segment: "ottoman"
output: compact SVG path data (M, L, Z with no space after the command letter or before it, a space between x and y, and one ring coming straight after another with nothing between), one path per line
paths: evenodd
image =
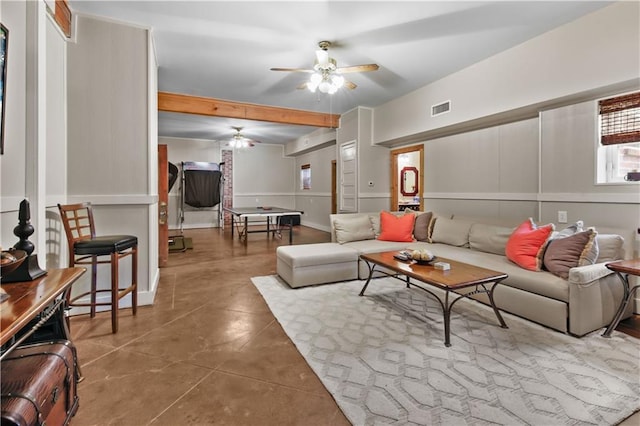
M318 284L358 279L358 252L351 248L335 243L317 243L315 244L280 246L276 249L277 261L277 274L293 288Z

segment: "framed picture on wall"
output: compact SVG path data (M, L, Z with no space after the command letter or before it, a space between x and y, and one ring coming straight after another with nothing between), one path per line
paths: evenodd
M0 154L4 154L5 114L6 86L8 41L8 29L0 23Z

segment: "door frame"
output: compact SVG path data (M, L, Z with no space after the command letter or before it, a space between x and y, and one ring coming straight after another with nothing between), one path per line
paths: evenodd
M399 184L398 173L398 156L402 154L414 152L419 152L420 157L419 178L418 176L419 186L419 191L418 196L420 205L419 210L423 212L424 206L424 199L422 194L424 193L424 144L411 146L390 150L391 174L391 198L390 211L398 211L398 205Z
M167 266L169 254L169 242L168 219L168 147L164 144L158 144L157 148L158 150L158 261L159 267L163 267Z
M337 211L337 160L332 160L331 163L331 213L336 215Z

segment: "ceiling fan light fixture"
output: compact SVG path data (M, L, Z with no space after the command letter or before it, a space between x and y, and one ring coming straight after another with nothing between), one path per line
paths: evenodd
M329 81L325 80L324 80L318 85L318 89L323 93L330 93L331 90L335 88L334 87ZM334 92L334 94L337 89L332 91Z
M328 50L331 45L330 41L320 41L318 44L319 50L316 50L316 58L312 69L296 68L270 68L274 71L303 72L312 74L308 81L298 86L298 89L307 89L314 94L318 90L323 93L328 94L334 94L342 87L352 90L358 86L354 83L346 80L341 74L349 73L375 71L380 67L376 64L368 64L356 65L345 67L338 67L335 59L329 56Z
M333 85L337 88L339 88L343 86L345 81L344 77L338 74L333 74L331 77L331 81Z

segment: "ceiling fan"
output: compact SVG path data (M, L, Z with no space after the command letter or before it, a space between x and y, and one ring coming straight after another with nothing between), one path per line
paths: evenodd
M316 58L313 69L295 68L271 68L272 71L300 72L307 73L311 73L310 80L297 87L300 89L308 88L312 93L318 90L323 93L333 94L341 87L346 87L349 89L354 89L358 86L351 81L345 80L342 74L358 72L364 72L375 71L380 67L376 64L367 64L344 67L338 67L335 59L328 56L328 50L331 45L330 41L320 41L318 44L320 50L316 50Z
M256 140L245 137L241 132L244 127L235 126L230 127L235 130L235 133L228 142L228 146L232 148L247 148L252 147L256 144L261 142Z

